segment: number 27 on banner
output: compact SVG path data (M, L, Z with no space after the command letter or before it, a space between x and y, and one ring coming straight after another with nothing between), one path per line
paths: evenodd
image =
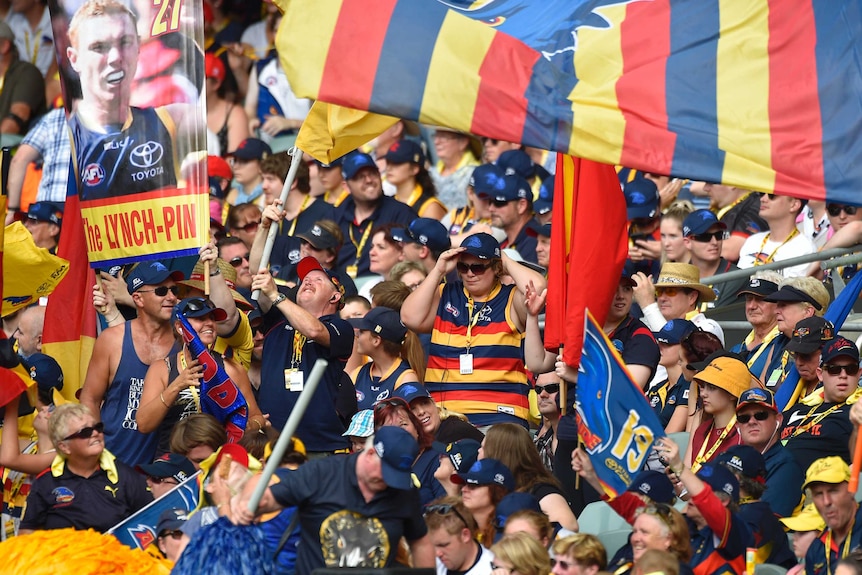
M648 454L655 437L651 429L645 425L638 425L640 417L636 411L630 410L626 421L622 428L618 439L611 450L611 454L618 459L625 462L628 472L633 473L640 469L644 459Z
M183 0L153 0L153 5L158 7L158 11L156 16L153 21L151 29L151 36L155 37L170 32L175 32L179 30L179 23Z

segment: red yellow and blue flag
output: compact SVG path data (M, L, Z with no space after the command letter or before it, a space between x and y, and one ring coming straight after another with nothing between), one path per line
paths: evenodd
M862 187L862 65L857 44L862 32L862 4L857 0L754 0L745 3L728 0L443 0L418 2L414 0L277 0L285 15L275 41L293 90L299 95L332 104L468 131L480 135L657 173L857 205Z

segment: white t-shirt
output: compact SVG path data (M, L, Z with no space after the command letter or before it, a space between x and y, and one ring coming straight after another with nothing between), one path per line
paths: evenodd
M472 568L465 572L465 575L489 575L492 573L491 564L494 558L493 552L480 545L481 552L478 560ZM439 558L436 558L436 567L438 575L448 575L449 571L443 564Z
M756 262L777 262L813 253L817 251L812 241L808 238L801 234L797 234L787 242L772 240L769 236L769 232L762 232L749 236L741 247L738 267L742 269L754 267ZM784 277L801 277L805 275L809 264L801 264L778 270Z

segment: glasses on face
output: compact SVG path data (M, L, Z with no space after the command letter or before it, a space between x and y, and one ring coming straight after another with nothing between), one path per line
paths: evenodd
M464 274L470 272L474 275L481 275L490 267L490 263L486 264L478 263L468 264L461 262L456 263L456 267L459 273Z
M511 202L507 200L490 199L489 202L492 205L497 208L502 208L506 206Z
M465 526L469 528L469 525L463 516L454 505L441 504L439 505L431 505L427 506L424 515L426 516L432 513L435 513L441 515L448 515L449 513L453 513L463 522Z
M664 295L668 297L674 297L680 293L688 293L686 288L671 287L658 287L655 291L657 298Z
M851 216L856 215L858 207L839 204L827 204L826 210L830 216L835 217L839 215L843 211L846 215Z
M254 221L244 224L246 225L241 226L237 229L250 233L257 230L260 225L261 221L260 220Z
M560 559L552 558L550 559L552 568L558 565L562 568L562 570L566 571L580 565L576 562L568 562Z
M728 239L729 233L725 230L721 230L719 231L711 232L707 232L700 234L693 235L692 238L695 241L703 243L707 243L714 239L717 241L722 241Z
M746 424L750 421L752 417L757 421L763 421L767 420L769 416L769 412L765 411L756 411L758 412L741 414L737 415L737 421L742 424Z
M655 222L655 218L635 218L630 221L632 227L639 228L643 228L647 227L651 225Z
M87 426L76 432L71 434L63 439L63 441L69 441L75 439L87 439L91 437L95 433L103 433L104 429L104 422L99 422L91 426Z
M175 540L178 540L182 538L183 534L182 530L172 530L170 531L164 531L159 534L159 538L165 538L169 537Z
M823 364L822 369L832 376L840 375L841 371L845 371L848 376L854 376L858 374L860 366L857 362L853 364Z
M486 146L490 145L494 146L498 145L499 141L499 140L489 138L485 138L482 143Z
M162 478L150 476L148 478L152 483L157 484L173 484L175 485L179 483L172 477L166 477Z
M249 260L250 253L247 253L242 256L237 256L229 260L230 265L235 268L239 268L242 264L243 260L244 261L248 262Z
M190 311L193 312L198 312L204 310L215 310L216 308L215 304L210 300L205 298L191 298L181 307L180 311L185 314Z
M538 395L544 392L550 395L559 392L560 388L560 384L556 383L541 385L537 384L533 387Z
M379 411L387 407L398 408L405 408L409 410L409 406L407 402L403 399L399 398L391 398L391 399L379 401L374 406L374 411Z
M178 296L179 292L179 286L173 285L175 286L160 286L155 288L151 290L136 290L140 293L153 293L159 297L165 297L169 292L175 296Z
M799 360L803 362L808 362L812 360L815 356L816 352L808 353L795 352L791 352L791 354L794 358Z

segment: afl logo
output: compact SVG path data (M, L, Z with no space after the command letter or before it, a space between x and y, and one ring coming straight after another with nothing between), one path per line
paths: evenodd
M90 187L99 185L105 178L105 172L101 165L96 163L91 163L85 167L82 179L85 185Z
M156 164L162 159L164 151L161 143L149 141L145 143L137 146L131 151L129 159L130 163L136 167L145 169L151 167Z

